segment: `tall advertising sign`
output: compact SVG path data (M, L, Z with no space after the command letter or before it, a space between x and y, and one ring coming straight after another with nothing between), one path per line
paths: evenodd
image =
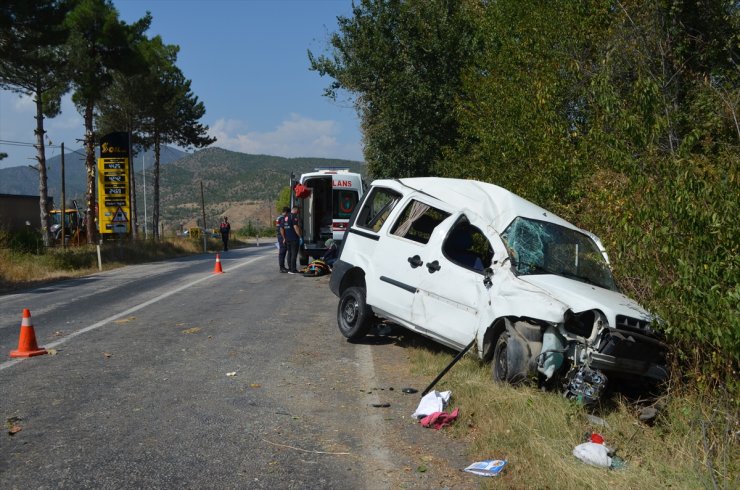
M129 134L124 132L109 133L100 139L100 157L98 161L98 223L100 234L126 235L131 231L130 206L130 171Z

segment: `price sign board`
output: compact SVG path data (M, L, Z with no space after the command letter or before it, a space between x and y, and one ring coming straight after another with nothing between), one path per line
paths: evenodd
M130 161L128 133L111 133L101 138L97 185L98 189L98 225L101 234L127 234L131 231L130 206Z

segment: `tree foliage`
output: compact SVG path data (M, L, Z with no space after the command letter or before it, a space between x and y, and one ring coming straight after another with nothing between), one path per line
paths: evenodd
M353 17L338 17L339 31L331 37L331 51L325 55L315 56L309 52L310 66L320 74L334 79L325 94L335 99L341 89L353 94L356 107L360 115L365 145L365 157L371 174L375 176L416 176L429 174L443 147L454 144L458 135L453 109L455 97L461 90L460 68L465 66L475 44L470 21L474 2L450 0L427 0L393 1L363 0L353 6Z
M334 79L326 94L333 98L341 88L353 95L362 124L370 173L375 177L436 175L483 180L502 185L600 235L612 253L616 277L624 291L646 303L666 321L662 326L680 361L690 360L698 381L732 382L740 360L740 310L738 167L740 160L740 127L737 108L740 101L740 8L732 0L602 0L537 2L533 0L474 2L365 0L354 8L352 18L340 18L326 55L311 58L312 68Z
M44 117L56 117L60 111L60 98L68 90L69 82L63 68L66 51L64 47L68 32L63 26L63 20L68 8L67 2L56 0L9 0L0 5L0 87L25 95L33 96L36 108L36 126L35 130L39 179L39 192L41 232L45 246L49 246L51 240L48 210L47 176L44 137Z
M176 64L179 46L165 44L159 35L136 44L147 69L133 76L119 75L115 77L111 89L98 105L102 123L108 131L125 129L133 132L135 142L146 148L154 148L155 157L154 172L154 203L152 224L154 237L158 237L159 224L160 152L161 145L173 143L185 147L204 147L216 141L207 135L208 127L198 122L205 115L205 107L191 91L191 81L186 78Z
M88 243L92 243L96 233L94 225L95 152L94 109L97 102L102 98L105 90L112 84L115 72L133 74L146 68L134 45L141 41L144 32L149 26L152 17L148 14L130 26L119 19L117 10L109 0L78 0L73 9L66 15L65 26L71 31L67 43L69 52L68 65L74 90L73 99L84 119L87 179L87 195L86 214Z

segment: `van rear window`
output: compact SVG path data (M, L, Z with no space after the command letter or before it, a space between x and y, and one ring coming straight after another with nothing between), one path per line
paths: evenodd
M333 189L333 218L338 219L349 219L357 204L358 200L358 193L354 190L341 190Z

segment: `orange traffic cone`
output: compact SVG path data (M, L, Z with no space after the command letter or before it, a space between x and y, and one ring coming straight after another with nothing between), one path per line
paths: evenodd
M11 351L10 356L14 358L21 357L30 357L40 355L47 354L46 349L38 347L33 325L31 323L31 315L29 309L23 309L21 326L18 346L17 350Z
M217 252L216 259L216 261L214 271L213 273L215 274L219 274L223 273L222 267L221 265L220 256Z

